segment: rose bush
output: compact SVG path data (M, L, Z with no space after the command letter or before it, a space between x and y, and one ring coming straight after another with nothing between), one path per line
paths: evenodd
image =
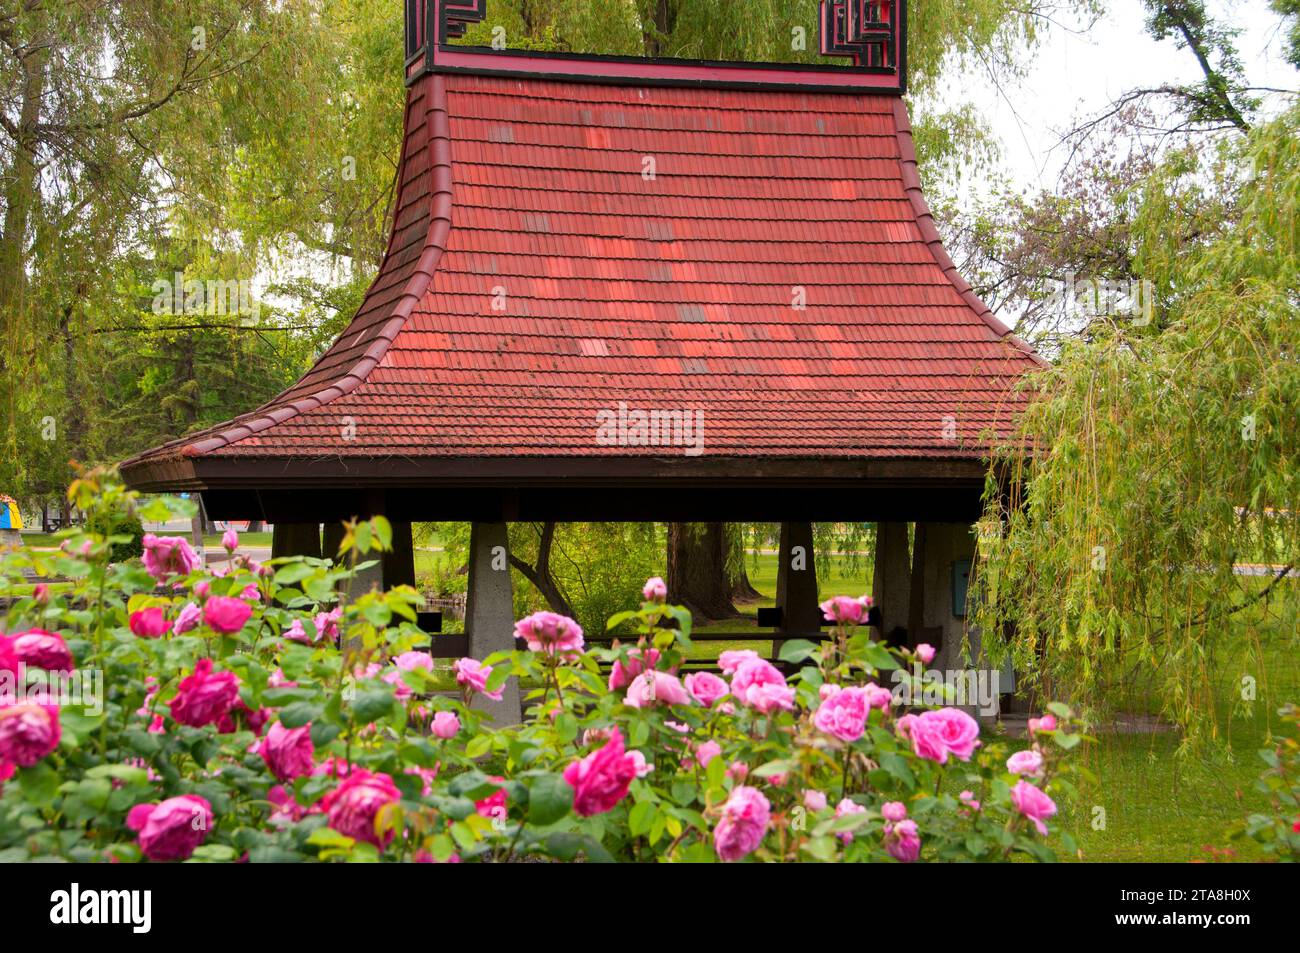
M640 605L609 620L636 639L594 648L574 620L543 611L518 621L515 632L529 648L438 668L424 651L430 639L414 625L418 593L402 586L387 592L351 590L356 571L388 544L389 527L379 519L346 525L345 566L307 557L256 562L240 552L237 536L222 539L231 560L215 572L204 568L184 540L146 537L143 559L112 563L114 537L69 530L56 554L20 553L7 559L0 596L9 600L0 654L0 761L0 860L55 858L82 861L502 861L530 857L600 861L885 861L1053 859L1044 838L1071 769L1067 755L1082 735L1062 705L1035 721L1027 750L1012 754L959 708L900 711L886 685L896 671L906 683L922 654L886 648L862 628L867 600L836 597L824 607L835 636L821 644L789 640L781 653L793 676L750 651L724 651L716 673L686 670L692 645L690 613L668 604L661 580L647 582ZM104 473L74 483L71 500L106 526L127 515L151 521L185 515L190 504L160 498L144 503ZM521 679L527 710L523 725L494 730L481 707L510 678ZM18 573L25 568L69 583L32 588ZM100 695L78 697L72 687L97 676L103 676Z
M1266 767L1256 784L1257 789L1267 797L1272 808L1272 813L1254 813L1228 832L1232 838L1248 837L1261 845L1263 851L1273 859L1284 862L1300 862L1300 706L1288 704L1278 712L1290 734L1276 736L1273 746L1260 750L1259 755Z

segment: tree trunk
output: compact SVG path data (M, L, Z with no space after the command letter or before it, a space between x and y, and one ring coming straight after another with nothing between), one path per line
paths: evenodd
M551 575L549 563L556 525L554 521L543 523L538 548L537 565L530 565L524 562L512 551L509 555L510 564L515 568L542 594L551 610L572 618L574 614L571 605Z
M0 175L6 183L4 216L0 229L0 381L7 392L0 395L9 423L7 428L10 442L16 440L13 411L17 369L9 367L9 354L17 352L22 326L28 312L26 299L27 281L26 265L27 236L38 195L38 128L45 89L49 45L35 40L24 51L20 59L22 77L21 96L11 165L0 169Z
M728 535L725 523L714 522L700 524L670 523L668 529L667 552L667 584L671 601L685 606L698 616L714 620L734 617L739 614L732 602L732 583L727 574Z
M746 556L742 527L735 524L728 525L729 558L728 562L734 568L730 574L731 590L731 597L734 602L748 603L762 599L764 595L753 587L747 575Z

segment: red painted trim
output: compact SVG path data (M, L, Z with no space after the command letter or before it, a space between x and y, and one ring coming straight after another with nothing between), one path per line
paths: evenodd
M180 448L179 453L188 457L205 455L327 403L354 390L381 361L415 307L424 296L446 246L451 227L452 185L450 135L445 78L434 75L428 81L426 113L432 180L430 224L421 256L400 297L383 327L362 357L325 387L310 395L279 406L272 405L272 409ZM397 231L396 217L400 210L395 199L393 228L390 232L388 254ZM155 452L151 452L122 464L127 468ZM398 169L399 196L403 169ZM375 280L383 278L382 268Z
M996 334L1016 347L1041 366L1049 366L1048 362L1011 331L974 292L970 285L961 275L944 247L921 187L907 106L901 97L892 103L899 146L904 188L914 211L917 225L936 262L965 301Z

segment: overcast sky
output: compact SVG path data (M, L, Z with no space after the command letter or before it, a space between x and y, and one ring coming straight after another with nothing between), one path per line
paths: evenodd
M1145 10L1140 0L1112 0L1110 12L1085 33L1053 27L1038 48L1028 78L999 91L979 67L968 69L959 84L960 94L945 98L950 102L974 102L985 115L1003 144L1002 166L1019 188L1052 188L1065 150L1053 149L1063 132L1078 120L1092 117L1129 89L1169 83L1193 82L1203 78L1191 53L1169 41L1157 42L1144 30ZM1295 89L1300 83L1300 74L1283 59L1278 17L1269 8L1267 0L1208 0L1208 10L1244 28L1237 48L1252 85Z

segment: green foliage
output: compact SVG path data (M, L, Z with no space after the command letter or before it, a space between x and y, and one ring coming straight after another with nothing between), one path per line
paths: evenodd
M1127 321L1094 321L1088 338L1065 346L1056 365L1027 383L1035 397L1018 438L1035 450L1030 460L1015 454L1010 474L1023 482L1023 497L1004 498L993 481L980 544L977 616L987 646L997 649L995 633L1012 632L1016 662L1055 694L1100 707L1131 677L1146 679L1161 700L1163 714L1185 727L1187 747L1218 733L1210 685L1215 656L1228 634L1254 647L1265 612L1293 638L1300 632L1300 586L1293 572L1300 562L1300 366L1294 358L1300 327L1297 240L1300 236L1300 111L1293 109L1239 141L1222 145L1213 178L1241 184L1229 194L1232 213L1191 241L1184 241L1186 209L1197 206L1207 178L1188 154L1175 155L1144 183L1134 224L1137 274L1155 284L1158 318L1146 327ZM1237 574L1237 563L1273 565L1269 578Z
M110 511L100 510L87 519L86 531L104 537L126 537L120 541L113 542L109 551L109 559L114 562L121 562L142 556L144 529L140 520L134 513L127 511Z
M1272 814L1256 813L1232 829L1232 837L1249 837L1259 843L1266 854L1285 862L1300 862L1300 706L1288 705L1278 713L1286 721L1290 734L1276 739L1276 744L1259 752L1259 757L1267 767L1257 782L1256 788L1267 797L1272 807Z

